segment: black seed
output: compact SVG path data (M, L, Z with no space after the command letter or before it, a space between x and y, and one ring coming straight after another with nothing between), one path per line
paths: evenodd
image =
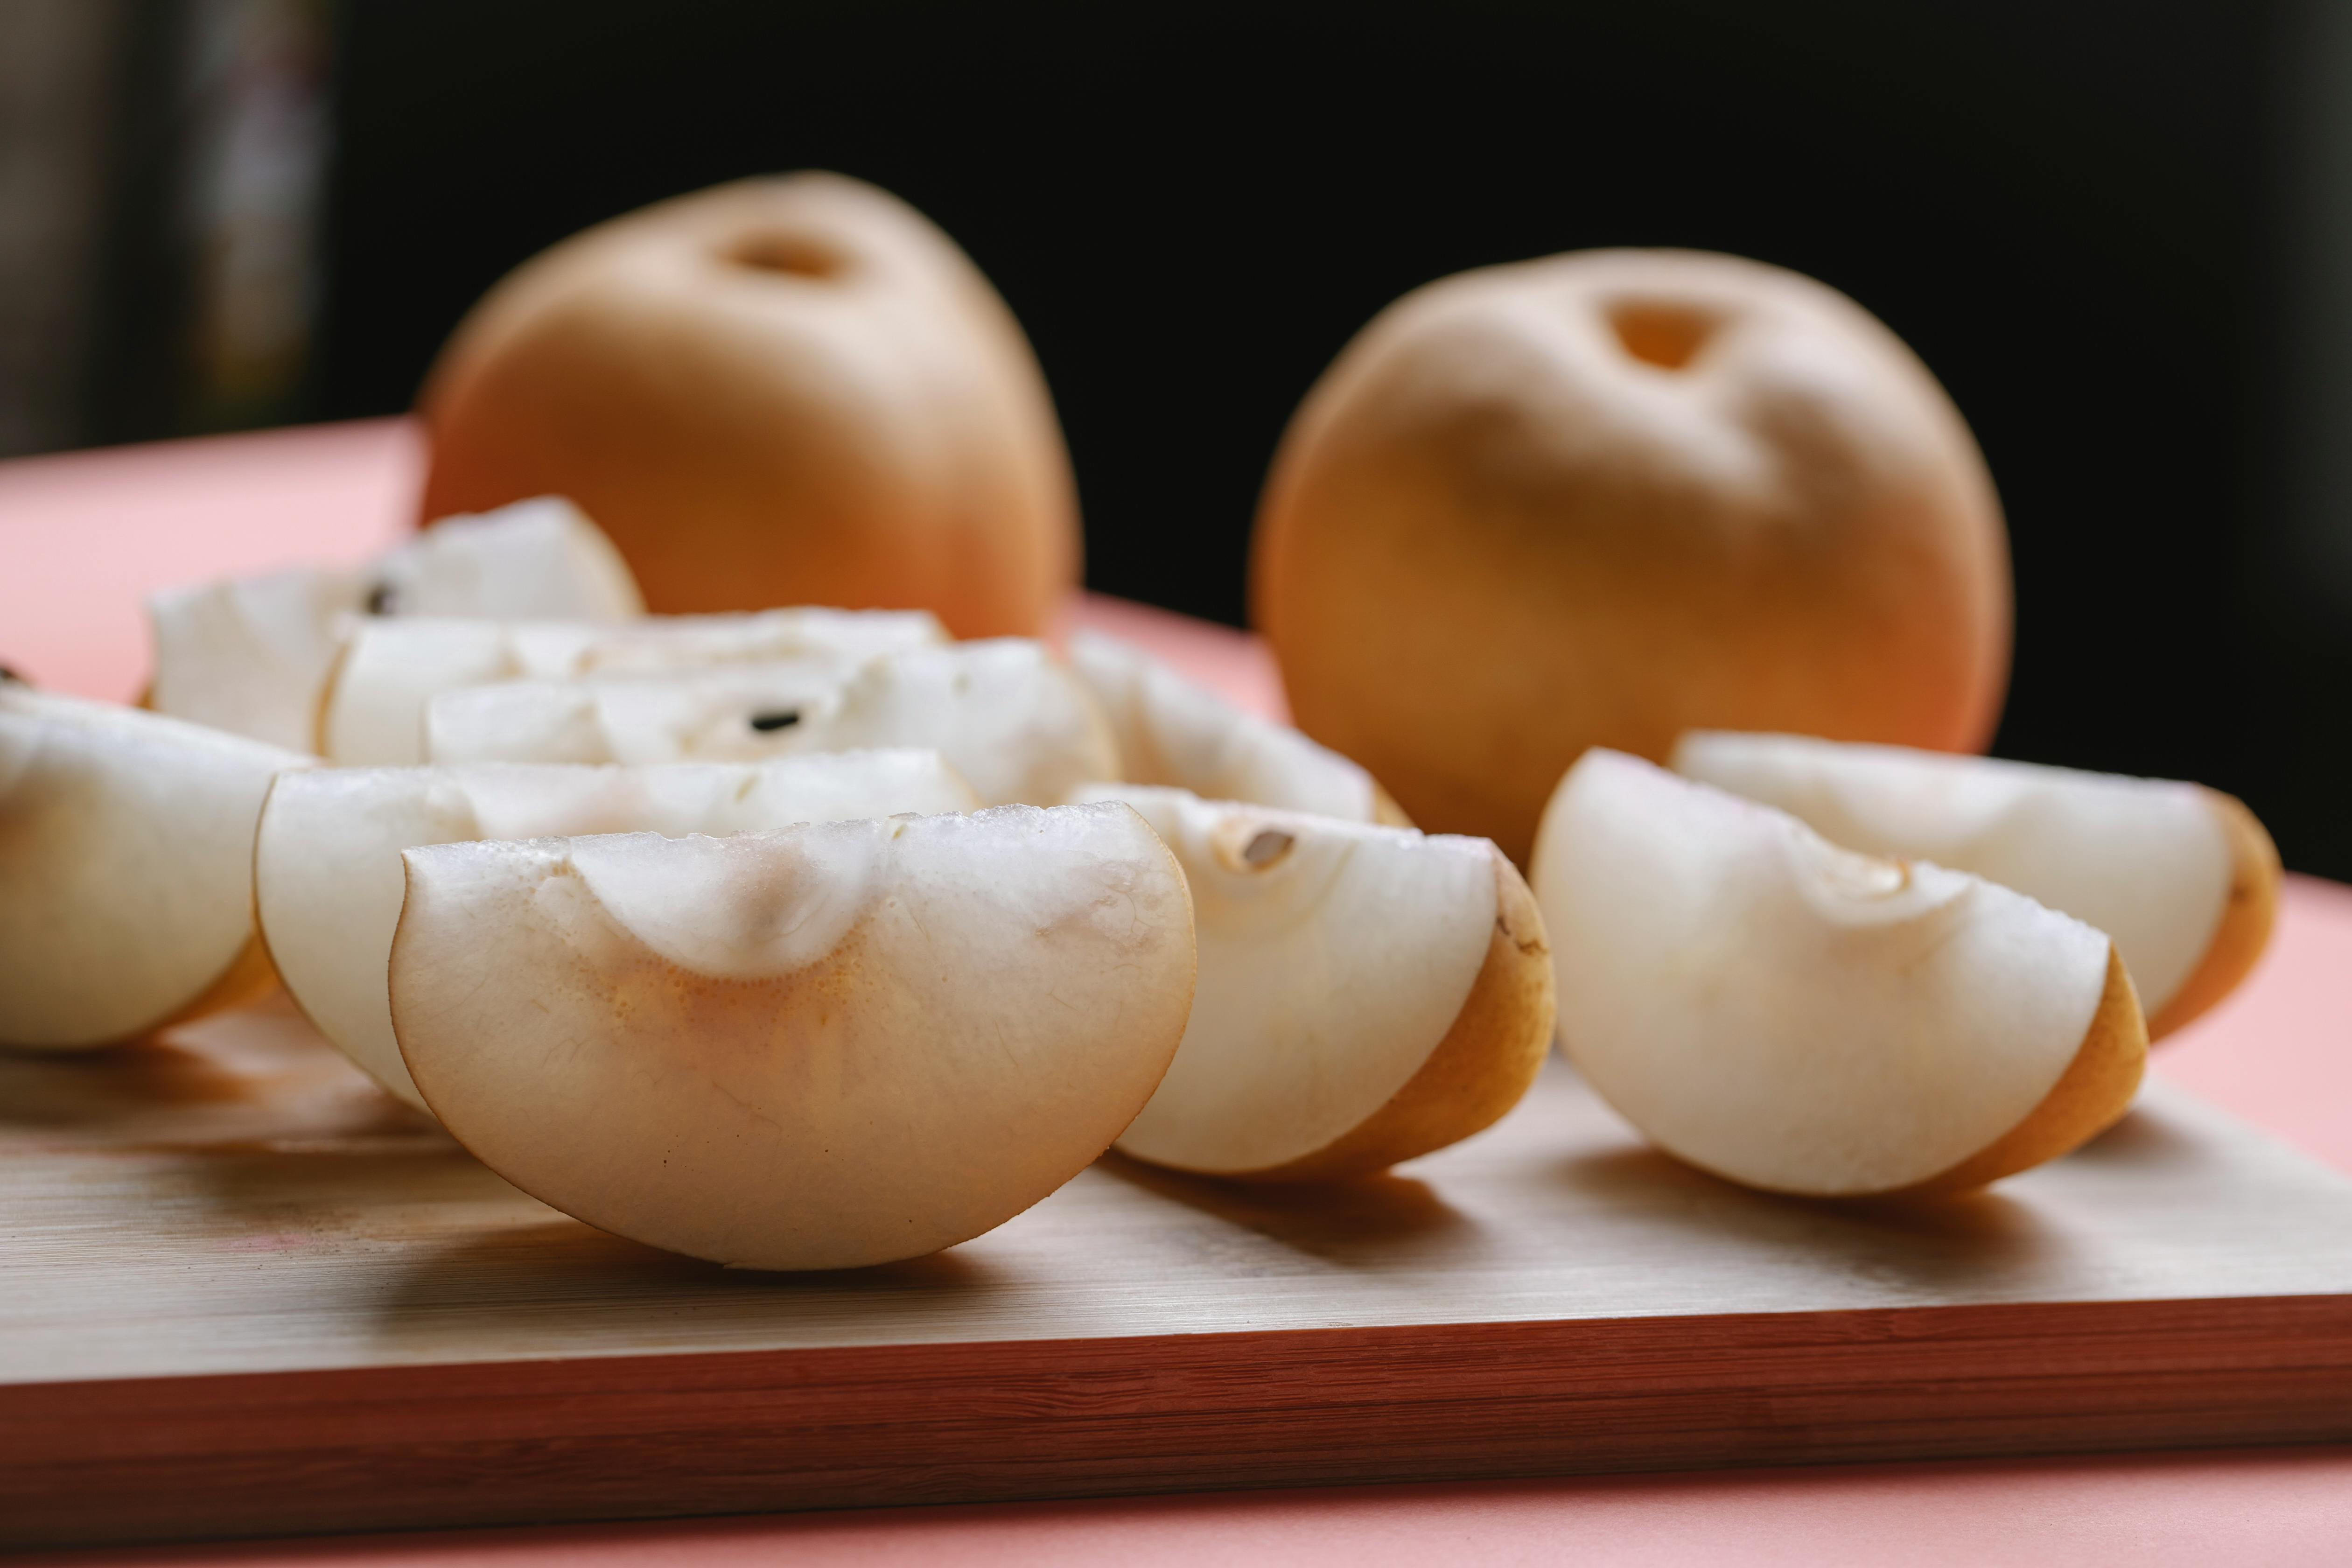
M749 721L751 728L758 732L771 732L791 727L798 723L801 716L797 710L779 710L753 714Z
M29 684L23 676L6 665L0 665L0 683Z
M366 613L373 616L384 616L392 614L395 608L397 597L396 590L389 584L378 584L370 590L365 602Z

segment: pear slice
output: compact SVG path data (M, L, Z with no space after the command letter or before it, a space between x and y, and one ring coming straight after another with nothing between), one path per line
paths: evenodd
M1922 858L2007 886L2108 933L2138 989L2152 1040L2173 1031L2225 997L2249 973L2266 944L2275 916L2282 871L2276 848L2259 822L2238 799L2200 785L1879 745L1853 744L1782 734L1695 731L1680 738L1672 765L1686 776L1788 811L1838 845L1869 853Z
M1117 1146L1137 1159L1194 1172L1265 1181L1329 1180L1367 1173L1456 1142L1495 1122L1526 1093L1549 1051L1554 1019L1553 976L1541 919L1520 875L1489 841L1205 800L1178 789L1104 784L1082 794L1131 803L1178 856L1192 894L1201 967L1191 1020L1167 1079Z
M256 820L272 777L310 759L259 742L137 710L36 690L15 681L0 681L0 1046L50 1050L93 1047L139 1037L166 1024L232 1005L269 983L269 969L253 933L251 866Z
M561 496L540 496L480 513L444 516L376 562L368 610L376 615L433 615L517 619L573 619L610 623L642 617L646 610L634 576L609 538L573 503Z
M1136 784L1174 786L1205 798L1257 804L1348 820L1410 826L1412 822L1362 767L1293 729L1244 711L1181 676L1139 648L1101 634L1080 631L1068 641L1071 664L1090 689L1112 725L1122 761L1118 778Z
M567 500L542 497L478 516L446 519L362 568L294 571L167 590L152 596L148 607L156 661L147 700L159 711L307 752L313 748L323 688L344 629L356 616L418 614L614 621L640 616L644 608L633 580L608 540Z
M1981 1184L2069 1151L2123 1115L2142 1074L2147 1037L2131 980L2106 936L2012 889L1932 864L1874 858L1832 845L1794 817L1598 747L1569 771L1545 810L1534 853L1533 884L1553 944L1563 1046L1594 1089L1654 1143L1690 1163L1757 1188L1822 1197L1948 1191Z
M945 630L929 611L857 611L797 607L744 614L649 617L618 624L551 621L506 622L416 616L364 621L353 626L335 663L320 716L319 750L338 765L410 765L424 761L423 718L426 702L440 691L518 679L561 679L813 658L831 658L851 667L875 655L945 643Z
M323 1035L396 1096L423 1108L394 1041L386 992L386 964L404 891L401 850L437 843L646 831L669 836L736 834L814 821L973 811L981 803L935 752L903 750L844 752L748 763L659 764L642 767L487 763L439 768L328 769L289 775L271 790L262 812L254 857L255 899L263 939L286 988Z
M390 962L391 1010L406 1065L442 1123L484 1162L523 1190L604 1230L730 1266L786 1269L855 1267L922 1255L981 1234L1037 1202L1104 1152L1154 1091L1183 1035L1195 971L1191 901L1175 859L1132 809L1109 804L810 826L727 838L630 836L425 847L406 851L406 898Z
M342 621L363 610L370 589L366 572L323 569L285 572L163 590L150 596L147 608L155 657L145 702L160 712L299 752L311 752L321 682L333 661Z
M493 760L643 763L682 760L732 760L860 748L910 746L938 749L988 804L1056 804L1081 782L1116 775L1117 751L1109 728L1082 683L1038 642L1002 637L881 656L845 674L838 662L823 658L676 672L667 676L507 683L447 691L427 704L427 755L437 763Z

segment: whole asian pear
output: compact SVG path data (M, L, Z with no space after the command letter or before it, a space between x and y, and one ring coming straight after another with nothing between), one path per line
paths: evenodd
M422 512L428 519L549 492L569 496L611 535L656 612L727 611L796 603L933 610L960 637L1036 633L1076 579L1079 552L1074 479L1045 381L1018 323L982 274L940 229L891 194L839 174L809 173L740 181L656 205L582 232L522 265L484 297L443 349L420 397L433 447Z
M1475 270L1431 283L1390 306L1340 354L1292 419L1261 501L1252 584L1254 616L1275 647L1296 719L1310 735L1364 764L1426 829L1488 836L1524 864L1544 802L1567 768L1592 745L1663 760L1685 729L1771 730L1950 751L1980 749L1997 719L2008 676L2011 610L2007 540L1994 485L1967 426L1933 375L1890 330L1842 293L1795 273L1727 255L1603 249Z

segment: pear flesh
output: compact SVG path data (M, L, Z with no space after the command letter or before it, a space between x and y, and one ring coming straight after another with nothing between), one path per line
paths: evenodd
M1595 1089L1651 1141L1685 1161L1750 1186L1815 1196L1850 1196L1980 1183L2074 1147L2122 1115L2137 1083L2147 1040L2130 984L2105 935L2013 890L1935 864L1877 858L1832 845L1794 817L1597 747L1570 770L1547 808L1535 848L1533 883L1553 944L1563 1047Z
M418 616L365 621L354 626L334 667L320 720L320 751L340 765L403 765L424 762L423 718L428 701L441 691L519 679L565 679L806 658L835 659L850 668L872 656L945 643L945 631L930 613L795 607L745 614L648 617L618 624L551 621L506 622Z
M326 769L289 776L271 791L262 815L254 855L255 900L264 940L287 989L324 1036L393 1093L422 1110L424 1104L401 1058L392 1026L384 974L404 890L402 850L438 843L648 831L670 837L735 834L817 821L977 810L973 792L934 752L903 750L847 752L747 763L660 764L642 767L487 763L439 768Z
M268 977L254 942L251 868L256 820L273 776L309 759L260 742L147 712L0 682L0 1045L48 1051L101 1046L137 1037L170 1021L234 1001Z
M1070 663L1090 689L1114 729L1121 759L1120 779L1138 784L1178 787L1205 798L1256 804L1353 821L1411 826L1365 769L1295 730L1246 713L1185 679L1137 647L1099 634L1079 631L1069 641Z
M643 763L687 760L737 760L861 748L911 746L939 750L988 804L1057 804L1082 782L1117 775L1117 750L1111 732L1087 689L1038 642L1000 637L878 657L846 673L837 661L822 658L679 672L668 676L506 683L446 692L428 703L425 724L427 754L436 763L494 760Z
M306 752L314 749L321 696L344 631L359 616L407 615L543 617L609 622L642 616L643 603L624 563L600 531L567 501L548 496L476 516L446 518L362 568L303 570L192 585L152 595L148 608L156 661L148 700L158 711Z
M1192 910L1182 872L1149 826L1126 805L1109 804L821 825L724 838L632 836L436 846L406 851L407 897L390 959L390 1002L403 1055L433 1110L477 1156L520 1188L600 1229L734 1267L782 1269L846 1268L919 1256L981 1234L1039 1201L1102 1153L1153 1093L1184 1031L1195 970Z
M573 502L558 496L540 496L479 513L444 516L379 560L373 576L382 590L374 614L463 616L516 619L582 619L599 622L630 621L645 615L645 604L632 573L606 535Z
M370 586L364 571L321 570L278 573L164 590L151 596L147 606L155 662L146 701L159 712L305 753L312 751L320 684L335 656L341 624L363 609Z
M2132 976L2156 1037L2187 1020L2173 1005L2219 950L2248 950L2205 1006L2242 978L2267 935L2277 894L2277 856L2266 835L2239 802L2200 785L1909 749L1762 733L1694 731L1679 740L1671 765L1686 776L1789 812L1836 844L1868 853L1922 858L2007 886L2108 933ZM2259 922L2250 943L2237 942L2234 927Z
M1201 971L1191 1018L1169 1075L1117 1147L1134 1158L1193 1172L1259 1179L1327 1179L1364 1173L1465 1137L1501 1117L1527 1090L1549 1049L1553 1026L1550 970L1539 918L1517 872L1489 842L1202 799L1179 789L1105 784L1084 793L1132 804L1175 853L1192 891Z

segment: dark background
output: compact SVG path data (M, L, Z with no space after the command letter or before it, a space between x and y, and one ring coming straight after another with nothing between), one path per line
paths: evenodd
M2340 803L2352 751L2352 487L2335 431L2352 422L2352 163L2340 155L2352 47L2328 1L1653 0L1649 5L1198 5L571 0L356 0L333 13L332 142L321 253L325 288L300 411L331 418L404 408L448 328L505 269L572 230L656 198L748 173L830 166L894 189L943 226L993 279L1030 331L1057 400L1078 470L1093 587L1239 623L1256 488L1290 409L1348 337L1397 294L1458 268L1593 245L1677 245L1734 251L1807 271L1851 293L1915 345L1975 426L2009 510L2020 599L2015 681L1996 750L2024 758L2206 780L2245 795L2273 826L2292 866L2352 877L2352 823Z

